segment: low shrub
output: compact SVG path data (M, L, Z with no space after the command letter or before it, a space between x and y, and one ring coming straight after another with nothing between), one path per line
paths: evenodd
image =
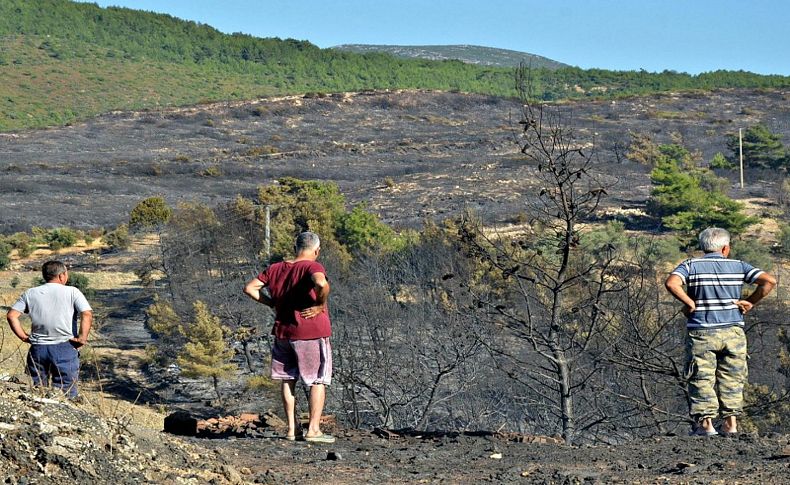
M262 375L253 375L248 378L245 384L245 388L250 391L269 390L275 390L279 385L268 376Z
M10 253L12 249L11 245L5 242L0 241L0 269L5 269L9 265L11 261L10 257Z
M204 169L199 172L199 175L206 177L218 177L222 176L222 172L221 168L217 165L210 165Z
M113 250L125 249L129 247L131 243L128 227L126 224L120 224L115 230L108 233L103 236L104 242Z
M50 231L46 236L46 241L52 250L57 250L75 245L79 237L77 231L67 228L58 228Z
M261 145L263 146L254 147L247 150L242 155L249 156L256 156L274 154L279 153L279 150L275 147L271 145Z
M7 237L6 242L16 249L19 257L24 258L30 255L36 248L36 247L31 236L23 232L19 232Z
M144 199L135 206L130 213L129 227L133 230L156 227L167 222L172 215L173 211L167 204L163 197L156 196Z

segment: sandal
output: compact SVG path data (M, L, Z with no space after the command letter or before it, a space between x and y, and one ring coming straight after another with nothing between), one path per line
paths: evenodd
M322 433L322 434L314 436L304 436L304 440L308 442L322 443L326 443L330 444L336 441L335 437L331 435Z
M719 434L716 430L710 431L705 430L703 427L699 427L693 431L688 435L692 436L696 436L709 437L715 436Z

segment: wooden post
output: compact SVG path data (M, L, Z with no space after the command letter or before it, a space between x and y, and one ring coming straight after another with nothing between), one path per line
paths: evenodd
M740 186L742 191L744 188L744 181L743 162L743 158L742 135L742 130L743 129L739 128L739 149L740 171Z
M268 264L271 259L271 234L270 230L271 216L271 206L267 205L265 215L265 247L267 259L266 263Z

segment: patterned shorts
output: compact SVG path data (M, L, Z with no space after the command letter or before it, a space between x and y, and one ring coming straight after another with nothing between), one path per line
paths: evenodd
M747 358L747 341L743 328L739 326L732 326L721 329L689 329L686 341L686 368L688 383L690 415L697 420L705 418L736 416L742 414L743 402L743 389L748 377Z
M306 386L317 384L331 385L332 361L330 339L326 337L317 339L305 340L299 340L275 339L272 349L272 379L281 380L292 380L301 379Z

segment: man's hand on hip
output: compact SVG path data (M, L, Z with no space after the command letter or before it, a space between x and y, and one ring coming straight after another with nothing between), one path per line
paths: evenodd
M301 311L300 310L300 315L304 318L308 319L313 318L317 316L324 311L324 306L322 305L317 306L309 307Z
M733 300L733 302L737 305L739 309L742 314L745 314L752 309L754 305L750 302L746 300Z
M690 317L696 310L696 306L693 302L689 305L684 305L684 307L682 311L685 316Z
M87 344L87 339L79 338L73 338L69 340L71 343L75 348L79 348Z

